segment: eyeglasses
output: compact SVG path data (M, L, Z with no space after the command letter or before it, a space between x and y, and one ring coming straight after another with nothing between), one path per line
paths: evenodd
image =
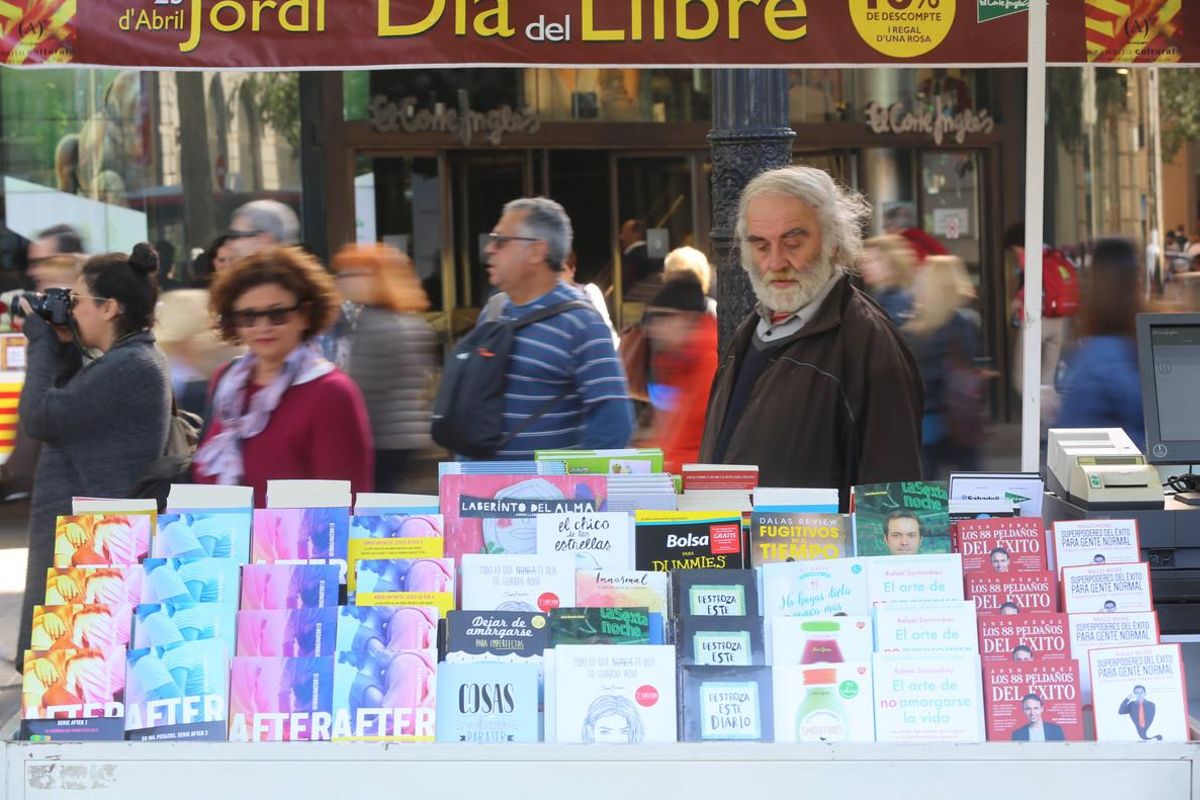
M361 277L369 277L372 273L367 270L352 270L348 271L339 272L334 276L337 280Z
M262 310L252 309L245 309L235 310L229 315L234 326L238 328L253 328L260 319L266 319L270 325L277 327L286 324L292 315L301 309L302 304L298 304L288 307L279 307Z
M511 241L523 241L532 242L541 240L535 237L517 236L506 235L493 232L487 235L488 242L495 245L497 249L503 248L505 244Z
M261 235L266 232L258 230L229 230L226 235L226 239L238 239L249 238Z

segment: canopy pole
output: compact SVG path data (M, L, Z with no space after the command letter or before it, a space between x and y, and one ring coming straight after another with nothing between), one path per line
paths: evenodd
M1022 436L1021 469L1027 472L1039 472L1040 460L1042 341L1042 315L1043 275L1042 248L1044 240L1044 171L1045 151L1047 16L1046 0L1033 0L1029 3L1028 76L1027 81L1025 207L1025 238L1023 348Z

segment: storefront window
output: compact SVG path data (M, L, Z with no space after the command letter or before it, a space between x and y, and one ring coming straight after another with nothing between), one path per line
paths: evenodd
M901 103L912 109L935 104L941 99L943 109L955 113L983 108L989 104L987 72L979 70L935 68L901 69L832 70L814 69L792 70L789 74L790 121L794 124L810 124L826 122L861 122L865 120L864 109L871 102L887 105Z

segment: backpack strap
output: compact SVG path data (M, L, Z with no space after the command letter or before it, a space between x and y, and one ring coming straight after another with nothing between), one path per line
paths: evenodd
M517 320L510 322L514 330L520 329L567 311L579 309L593 309L591 302L584 300L569 300L530 313Z

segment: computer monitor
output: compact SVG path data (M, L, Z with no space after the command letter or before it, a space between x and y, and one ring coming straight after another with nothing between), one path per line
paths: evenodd
M1153 464L1200 464L1200 313L1144 313L1137 316L1138 357L1142 387L1147 458Z

